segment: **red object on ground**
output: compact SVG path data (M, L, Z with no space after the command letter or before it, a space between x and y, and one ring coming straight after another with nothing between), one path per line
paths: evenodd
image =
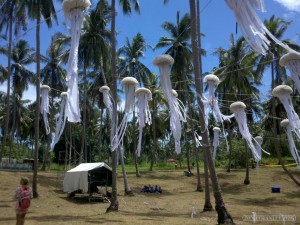
M174 159L168 159L167 162L176 162L176 160Z

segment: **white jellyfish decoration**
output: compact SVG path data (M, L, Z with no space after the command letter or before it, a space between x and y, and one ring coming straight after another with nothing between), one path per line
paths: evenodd
M49 108L49 95L50 87L47 85L43 85L40 87L41 93L41 98L40 107L40 111L43 117L44 124L45 126L46 134L47 136L50 132L50 129L48 120Z
M217 149L219 145L219 138L221 130L219 127L214 127L213 130L214 134L213 141L213 160L215 160L216 156Z
M196 146L197 148L201 146L202 148L202 142L201 144L202 138L199 134L198 136L198 134L195 130L194 134L196 143Z
M138 81L133 77L126 77L122 79L121 84L125 89L125 103L124 116L121 122L116 131L116 133L114 137L113 137L111 149L113 152L117 148L123 139L126 130L129 117L129 116L132 111L134 107L134 102L135 86L138 85Z
M138 113L139 129L139 136L137 148L136 150L138 157L140 157L141 151L142 136L143 130L146 124L150 125L152 121L151 120L151 114L149 108L148 101L152 100L152 94L150 90L146 88L139 88L135 91L135 95L137 98Z
M265 55L269 48L271 41L267 38L269 37L276 43L282 47L289 51L294 51L280 41L271 33L260 19L256 12L257 9L263 12L266 11L265 7L264 0L225 0L229 8L234 12L237 22L242 33L244 37L250 46L256 51L264 55Z
M252 141L253 138L249 131L247 123L247 119L245 111L246 105L242 102L235 102L230 105L230 109L234 114L235 117L238 124L239 130L242 136L246 141L248 145L252 152L253 158L254 156L255 161L259 161L261 160L261 156L258 153Z
M180 141L181 137L181 123L186 122L186 116L182 102L175 96L172 90L171 82L170 77L171 67L174 62L174 60L171 56L166 54L167 55L162 55L158 56L154 59L153 64L159 68L160 74L160 79L163 92L168 102L170 113L170 128L174 138L175 144L175 150L178 155L181 151Z
M67 105L68 109L67 114L68 112L68 122L81 122L80 115L79 101L78 78L78 49L81 30L82 23L84 16L85 11L92 3L88 0L64 0L62 4L62 8L64 12L66 18L70 20L71 24L70 35L71 33L71 44L69 56L68 60L67 69L68 103Z
M300 160L299 153L295 145L294 138L293 140L292 133L292 128L291 124L288 119L285 119L281 121L280 125L284 128L285 128L289 143L291 153L297 165L297 168L300 169Z
M280 59L279 64L284 67L284 66L288 68L291 74L291 78L295 84L298 93L300 93L300 53L296 52L288 52L287 54L283 55Z
M272 95L278 98L283 105L287 114L287 117L293 129L292 130L298 134L299 134L300 124L299 116L297 114L294 109L290 95L293 91L291 87L286 85L280 85L276 87L275 87L272 92Z
M109 92L110 90L110 88L108 86L104 85L99 88L99 90L103 95L103 101L106 108L108 109L109 115L110 120L112 120L113 112L113 100Z
M254 139L256 144L255 147L256 145L256 150L259 156L262 157L262 150L261 146L263 142L263 138L260 136L256 136ZM258 169L258 165L259 161L256 161L256 166Z
M62 92L61 95L61 101L60 112L58 116L56 118L56 127L54 139L52 143L51 149L52 151L55 145L58 141L62 134L65 126L66 121L68 114L67 116L67 111L68 93L66 92Z

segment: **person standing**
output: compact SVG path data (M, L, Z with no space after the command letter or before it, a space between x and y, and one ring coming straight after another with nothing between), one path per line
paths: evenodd
M29 179L26 177L22 177L20 181L20 186L18 187L17 188L15 192L14 199L16 202L15 208L16 216L16 225L24 225L26 213L27 213L30 206L31 200L33 198L33 194L32 189L28 186L29 182Z

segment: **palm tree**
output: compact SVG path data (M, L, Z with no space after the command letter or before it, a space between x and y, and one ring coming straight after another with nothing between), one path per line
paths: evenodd
M214 192L215 202L216 200L216 210L218 214L218 222L219 224L223 223L228 224L234 224L231 216L227 210L224 203L219 184L216 172L212 158L211 152L210 148L211 148L207 129L202 133L202 137L204 149L206 153L206 158L210 172L211 180ZM191 23L191 30L193 57L193 65L195 77L196 90L197 94L202 95L202 78L201 80L202 73L202 63L201 58L198 53L199 53L198 48L202 49L201 48L201 40L199 43L197 37L197 25L199 26L201 21L197 24L195 0L189 0L190 7ZM203 128L205 125L205 121L203 113L204 109L203 104L200 98L197 98L200 111L200 125L201 123Z
M268 53L264 56L259 57L259 63L258 70L262 73L266 68L271 67L271 87L272 89L286 80L286 74L284 69L279 66L279 60L284 50L280 46L276 45L272 40L270 46ZM277 105L275 97L272 97L271 101L272 105L271 116L272 114L273 128L273 133L274 139L275 149L279 162L283 169L292 180L300 187L300 182L296 179L294 177L286 167L282 159L278 141L277 137L278 133L278 126L279 128L278 121L275 119L277 118L276 105ZM277 18L273 15L269 20L265 20L264 23L271 33L279 40L281 39L291 23L284 20L280 18ZM296 45L291 42L286 40L284 42L294 49L299 50L299 46Z
M8 49L8 64L7 69L8 67L7 74L7 96L10 96L11 66L11 54L13 39L12 41L13 33L13 24L15 25L14 34L17 35L20 28L21 27L26 28L26 18L24 9L22 6L21 1L17 0L7 1L2 0L0 3L2 5L0 9L0 31L2 31L2 29L7 29L5 30L9 32ZM11 98L7 97L6 112L5 116L6 115L4 127L4 132L1 150L0 153L0 163L2 160L2 156L6 142L8 130L9 118L9 111L10 99Z
M189 14L186 13L181 19L179 10L176 16L176 24L169 22L164 22L162 26L164 30L166 30L170 37L161 37L155 48L167 48L165 54L170 54L174 59L174 64L172 67L172 80L175 84L174 89L179 90L186 90L183 92L179 92L179 99L185 99L188 109L189 119L188 121L190 126L193 133L194 127L192 120L191 99L190 92L192 88L192 82L188 82L191 80L191 75L190 77L192 65L191 63L192 53L190 41L191 33L191 29L190 24L191 20ZM202 187L200 177L199 169L198 152L196 148L195 139L193 134L193 152L195 153L196 160L197 174L197 190L202 192ZM187 147L187 154L188 170L190 171L189 149ZM201 53L205 54L204 49Z
M116 38L115 21L116 13L115 0L111 0L111 40L112 54L111 63L112 85L112 96L114 100L114 109L112 125L111 130L111 137L113 137L115 133L116 129L117 113L117 104L116 106L117 100L116 102L117 96L117 87L116 64ZM107 209L106 212L114 211L118 211L117 187L116 178L117 178L116 163L116 151L112 151L112 200L110 205ZM132 10L131 7L133 4L134 6L135 11L139 12L139 1L137 0L121 0L119 1L122 6L123 13L128 14L130 14Z
M28 10L28 16L32 19L36 19L36 102L39 102L40 96L40 57L41 59L40 50L40 31L41 17L45 18L45 22L47 23L48 27L52 27L52 16L57 22L57 17L55 11L54 5L52 0L26 0L25 3ZM33 180L32 184L33 194L34 197L38 197L37 186L37 180L38 160L39 138L39 124L40 108L39 104L36 104L35 121L35 148L34 161L35 159L34 167Z
M127 37L125 45L118 50L118 55L120 55L120 66L119 70L122 72L118 73L122 76L130 76L134 77L138 80L140 85L145 82L146 78L151 74L150 70L142 63L138 60L144 56L144 52L147 47L144 37L139 33L133 38L131 43ZM138 167L138 158L136 150L137 135L133 135L133 147L135 158L136 177L141 177ZM135 107L133 110L133 124L132 128L134 133L136 132L135 119Z

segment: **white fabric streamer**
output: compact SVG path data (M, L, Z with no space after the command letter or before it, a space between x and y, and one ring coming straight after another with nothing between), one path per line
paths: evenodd
M40 89L41 91L41 98L40 111L43 117L44 124L45 126L46 134L47 136L50 132L50 129L48 120L49 108L49 95L50 87L46 85L42 85Z
M91 4L89 0L63 0L62 7L64 11L65 17L71 21L71 31L70 29L71 37L71 45L70 50L67 67L67 72L68 100L67 104L68 110L67 109L68 119L69 122L81 122L80 115L79 101L78 78L78 49L81 30L82 23L84 16L85 9L89 7Z
M101 86L99 90L103 95L103 101L106 108L108 109L109 115L110 120L112 121L113 111L113 100L109 92L110 90L111 89L107 86L102 86L102 88Z
M253 138L249 131L247 124L247 120L245 111L246 105L242 102L235 102L230 105L230 110L234 113L236 120L238 124L239 130L241 134L246 141L248 145L252 152L255 161L259 161L261 160L261 156L258 153L252 141Z
M254 139L256 143L256 150L259 156L262 157L262 150L261 146L263 142L263 138L260 136L256 136ZM258 168L258 165L259 161L256 161L257 165Z
M171 82L170 78L171 66L174 62L174 59L169 55L161 55L157 57L156 57L153 63L155 66L159 67L160 74L160 78L162 89L166 99L167 99L169 105L170 115L170 128L172 132L175 142L175 150L178 155L181 151L180 141L181 137L181 123L186 122L186 116L182 102L173 94L172 89Z
M120 124L117 129L115 136L113 137L111 149L113 152L117 148L123 139L127 126L128 121L130 113L132 112L134 105L134 95L135 91L134 88L138 83L138 82L135 78L131 77L127 77L122 80L121 85L124 86L125 90L125 113L123 118Z
M152 100L152 94L150 90L146 88L138 88L135 92L135 96L137 97L138 105L138 112L139 130L139 134L138 145L136 151L138 155L139 158L140 156L141 150L142 136L143 128L145 127L145 123L146 124L150 125L152 121L151 120L151 114L149 108L148 101Z
M202 137L200 136L195 132L194 133L196 142L196 146L197 148L201 146L202 148L201 140L202 142Z
M60 112L58 116L56 116L56 127L54 139L52 143L51 150L52 152L55 145L58 141L63 132L65 125L67 117L67 111L68 93L66 92L62 92L61 95L61 101Z
M267 37L267 35L276 43L282 47L289 51L294 51L286 45L277 39L266 27L262 21L261 21L256 12L256 9L260 10L263 12L267 11L265 9L264 0L225 0L228 6L234 13L238 24L244 37L248 43L254 50L264 55L265 55L268 50L270 45L270 41Z
M290 122L291 127L292 125L292 130L296 132L299 132L300 126L300 122L299 117L295 111L294 109L290 95L292 92L292 88L286 85L280 85L276 87L275 87L272 92L272 95L278 98L283 105L287 114L287 117Z
M281 121L281 126L285 128L289 143L290 147L290 150L293 157L297 165L297 168L300 169L300 159L298 151L295 145L295 143L292 136L292 132L293 126L292 128L291 124L288 119L284 119L286 120Z
M300 54L296 52L289 52L281 57L280 62L279 60L280 65L284 67L285 66L288 68L291 73L291 78L294 82L297 89L298 93L300 93Z
M215 160L216 156L216 152L219 145L219 138L221 130L220 128L216 127L213 128L214 133L213 144L213 160Z

